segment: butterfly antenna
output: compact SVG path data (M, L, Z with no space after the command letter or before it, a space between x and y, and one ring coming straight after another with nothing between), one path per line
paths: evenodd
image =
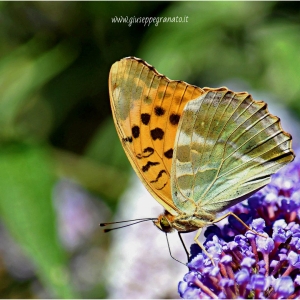
M141 218L143 219L138 219L128 220L122 221L112 222L102 223L98 224L101 226L99 227L103 227L105 226L119 223L132 222L137 221L141 221L156 220L156 218Z
M155 218L143 218L145 219L140 219L130 220L114 222L104 223L99 223L100 227L103 227L109 225L113 225L118 223L135 222L130 224L129 224L113 228L108 229L104 229L105 234L106 233L113 230L123 228L140 223L147 221L151 221L158 220Z
M171 258L180 263L184 265L185 266L187 265L182 262L178 260L172 256L170 247L167 235L167 232L166 234L165 232L167 241L170 257L171 255Z

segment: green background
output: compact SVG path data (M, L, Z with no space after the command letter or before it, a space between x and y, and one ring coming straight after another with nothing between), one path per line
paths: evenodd
M115 61L127 56L140 57L171 79L179 79L202 87L206 86L215 87L225 84L234 90L235 86L266 95L291 112L296 120L300 117L300 4L296 2L0 2L0 215L1 219L0 234L1 243L0 260L0 298L27 298L38 297L69 298L103 298L108 296L105 281L105 269L101 269L101 259L105 260L110 248L110 235L105 235L98 226L99 222L112 220L117 209L120 196L127 186L131 169L116 134L110 111L108 92L108 75L110 67ZM112 23L114 16L143 17L160 16L165 17L188 16L188 23L161 23L157 26L140 24ZM82 205L70 194L66 195L68 206L57 205L57 191L66 182L71 182L89 198L89 207ZM99 269L95 280L87 288L80 280L81 268L75 268L76 263L82 257L90 260ZM90 254L89 249L101 249L101 256ZM68 235L73 229L75 237L72 244ZM297 143L298 135L293 136Z

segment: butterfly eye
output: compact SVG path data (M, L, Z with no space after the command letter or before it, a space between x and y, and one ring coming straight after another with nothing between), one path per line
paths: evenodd
M170 232L172 230L171 226L169 222L165 216L163 216L160 220L160 222L161 230L165 232Z
M172 226L171 226L169 221L165 215L160 215L157 220L153 221L154 225L159 229L164 232L167 233L171 232L173 230Z

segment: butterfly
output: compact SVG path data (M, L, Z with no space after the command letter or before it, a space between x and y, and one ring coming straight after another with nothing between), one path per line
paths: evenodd
M154 67L139 58L127 57L113 64L109 76L109 92L112 111L117 132L130 163L149 192L164 207L165 212L153 221L158 228L167 233L176 230L180 233L198 230L195 240L206 253L204 248L198 240L202 228L219 221L230 214L217 218L217 214L246 199L270 182L271 175L294 159L294 153L291 147L292 137L282 129L279 118L270 114L266 103L253 100L252 96L246 92L234 92L225 87L217 88L200 88L182 81L172 80L157 72ZM246 226L238 217L233 215Z

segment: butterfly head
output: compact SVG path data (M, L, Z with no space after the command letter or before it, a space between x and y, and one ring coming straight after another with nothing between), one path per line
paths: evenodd
M172 232L174 228L173 229L172 223L174 216L173 216L169 213L166 210L166 212L158 217L157 220L153 221L154 225L159 229L164 232L168 233Z

